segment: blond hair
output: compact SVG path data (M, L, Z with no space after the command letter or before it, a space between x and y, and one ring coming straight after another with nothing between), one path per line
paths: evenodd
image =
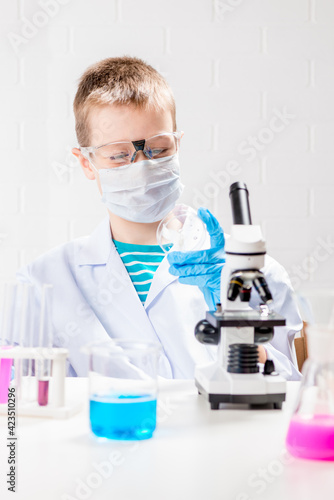
M109 104L133 105L145 108L152 108L162 110L168 107L172 113L174 132L176 128L176 116L174 96L167 82L155 69L140 59L126 56L117 58L107 58L89 67L84 73L80 79L73 106L76 124L75 128L79 146L90 146L89 114L92 108Z

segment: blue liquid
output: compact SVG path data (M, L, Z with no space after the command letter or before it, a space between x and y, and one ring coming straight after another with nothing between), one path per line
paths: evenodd
M156 399L152 399L152 396L144 395L125 396L121 395L113 395L109 396L92 398L90 401L90 420L92 432L97 436L111 439L128 440L136 440L151 438L156 426Z

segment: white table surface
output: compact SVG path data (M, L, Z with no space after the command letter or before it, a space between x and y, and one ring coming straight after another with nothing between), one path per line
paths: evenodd
M334 499L334 463L295 459L286 452L284 443L292 405L299 386L299 382L288 382L287 401L281 410L261 410L229 409L212 411L203 396L199 396L193 382L172 380L163 383L159 394L158 426L152 439L137 442L99 441L90 434L88 415L88 401L85 409L68 420L58 420L17 416L17 494L7 492L5 475L8 471L6 443L7 431L7 417L0 416L0 499L49 500L99 499L136 500L186 500L190 499L229 500L299 500ZM67 384L74 384L83 399L87 400L87 379L68 379ZM96 468L107 462L108 469L103 478ZM84 492L83 483L87 486Z

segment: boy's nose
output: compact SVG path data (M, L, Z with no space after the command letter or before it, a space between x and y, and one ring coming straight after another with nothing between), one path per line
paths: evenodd
M134 163L140 161L147 159L147 158L142 150L138 151L137 150L136 155L134 161Z

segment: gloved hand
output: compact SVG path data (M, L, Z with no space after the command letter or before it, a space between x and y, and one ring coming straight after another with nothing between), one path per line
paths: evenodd
M220 285L221 271L225 261L225 257L224 246L225 242L224 233L216 218L212 215L210 211L201 207L198 210L198 216L205 224L210 237L211 248L206 250L192 251L188 252L172 251L167 255L168 260L171 265L168 271L172 274L179 277L179 282L183 284L196 285L200 288L209 307L209 310L215 310L216 303L220 302Z

